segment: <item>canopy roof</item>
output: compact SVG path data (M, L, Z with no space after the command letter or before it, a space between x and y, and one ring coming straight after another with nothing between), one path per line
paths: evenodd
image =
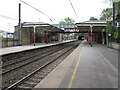
M26 22L22 23L22 28L26 28L24 27L31 28L35 28L37 30L49 31L53 32L58 31L63 31L63 30L54 26L47 23L39 22Z
M92 21L88 21L77 23L76 24L80 32L90 32L92 26L93 33L94 32L104 32L106 28L106 23L108 22L104 21L94 20Z

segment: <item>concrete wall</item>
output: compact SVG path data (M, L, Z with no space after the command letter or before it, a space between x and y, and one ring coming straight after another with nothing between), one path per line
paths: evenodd
M30 44L30 28L23 28L22 31L22 44Z
M22 45L29 44L30 44L31 40L30 42L30 35L31 37L30 32L31 28L27 27L26 28L22 28L21 34L22 40ZM15 27L14 38L14 39L18 39L18 27Z
M31 28L29 27L26 27L22 28L22 45L23 45L27 44L25 45L33 44L34 40L34 32L32 31L34 31L32 27ZM56 40L58 40L60 43L62 40L62 35L58 33L59 34L55 33L51 33L46 30L46 33L48 37L48 43L57 42ZM45 35L44 37L45 34L45 30L39 29L38 31L36 28L36 43L45 43ZM17 39L18 39L18 27L15 27L14 38ZM54 35L56 38L56 39L54 42L53 39Z
M17 39L9 38L4 38L0 40L1 47L4 48L2 47L7 47L18 46L19 44Z
M18 28L19 27L15 26L14 38L14 39L18 39Z
M120 43L112 42L110 42L109 45L109 47L115 49L120 50Z
M58 41L61 42L62 42L62 34L60 34L62 33L58 34Z

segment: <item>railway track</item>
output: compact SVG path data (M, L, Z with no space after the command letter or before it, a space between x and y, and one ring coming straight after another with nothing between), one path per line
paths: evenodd
M45 53L47 54L43 56L43 55L39 57L39 56L32 58L34 59L30 59L26 60L29 62L25 63L27 62L24 63L23 61L23 65L19 64L17 64L17 67L13 65L13 67L9 68L6 72L5 71L3 75L2 73L3 81L3 86L5 87L12 84L13 83L22 78L37 68L34 67L37 67L41 65L41 64L45 62L46 59L43 59L48 55L54 53L56 50L53 52L53 51L49 53ZM35 68L30 68L33 67ZM19 78L18 76L19 74Z
M29 50L24 51L24 53L23 54L25 55L20 55L21 57L15 58L12 57L14 55L11 55L11 57L10 57L10 55L8 55L4 56L4 58L3 57L2 55L3 63L2 68L7 67L11 65L25 60L25 59L29 59L29 58L37 56L41 54L43 54L47 52L48 52L53 49L50 45L49 47L46 48L48 49L42 48L43 49L39 48L41 49L38 48L38 51L34 50L29 51ZM8 57L12 59L9 60L8 58L7 60ZM54 46L55 49L57 46ZM6 60L3 59L5 58L7 59ZM34 51L34 55L33 53ZM32 53L31 54L31 52L32 52ZM26 53L27 54L25 54L25 53ZM17 55L17 54L16 53L16 55ZM19 56L19 55L18 55L18 56Z
M27 62L26 64L19 66L19 68L15 68L19 70L15 71L18 73L13 72L16 69L10 69L13 70L13 71L4 72L3 76L3 80L7 77L8 78L7 74L8 75L11 76L12 73L12 77L14 75L19 75L18 71L19 72L23 71L21 70L24 69L24 72L27 74L22 74L20 75L24 77L22 77L17 79L11 83L6 84L8 85L4 85L4 87L2 88L7 90L13 88L17 88L15 87L19 88L22 87L23 89L23 85L29 84L29 85L25 87L25 85L24 88L31 88L36 84L38 83L38 81L42 80L46 75L44 75L43 72L44 70L46 74L47 74L54 68L50 69L50 66L47 70L43 69L45 68L55 61L56 61L60 62L56 59L58 59L64 55L68 52L72 50L74 49L72 48L74 48L81 42L72 42L72 45L71 43L67 45L66 44L64 48L62 45L62 48L53 48L56 50L50 51L50 53L48 54L44 52L44 55L40 54L40 55L38 54L34 56L36 57L32 57L36 59L30 61L29 63ZM32 76L38 76L36 77L40 76L38 80L37 81L36 83L34 79L33 81L33 78L30 77L34 77ZM37 66L35 67L37 68L33 67L35 68L33 69L30 68L34 66ZM55 64L51 65L54 66L58 66ZM30 69L26 68L26 65L28 68L28 65ZM6 80L5 82L3 82L3 84L7 82ZM39 74L35 74L35 73L39 73ZM28 79L32 79L32 80L28 80ZM14 79L17 78L16 76ZM37 62L38 60L40 62ZM47 52L50 50L46 51ZM42 57L37 57L40 56ZM37 64L35 63L38 63L38 65ZM39 66L39 68L37 67L38 66ZM42 75L40 74L41 73L42 73ZM25 80L27 79L28 81ZM29 59L31 59L30 57ZM5 65L4 67L6 67ZM18 69L20 68L20 70ZM34 61L36 62L33 62ZM29 72L26 72L27 71ZM13 77L12 78L13 80Z
M19 68L28 64L36 61L47 56L48 55L49 55L61 49L57 47L58 48L54 48L51 52L51 50L47 50L47 51L42 53L38 53L34 55L32 55L26 58L23 57L21 58L17 61L3 66L2 67L3 71L2 69L2 75L3 75L12 71ZM63 47L62 49L64 49Z

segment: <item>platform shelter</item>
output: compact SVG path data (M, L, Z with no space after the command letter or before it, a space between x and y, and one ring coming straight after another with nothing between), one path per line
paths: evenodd
M108 22L104 21L94 20L93 21L89 20L91 21L79 22L81 23L76 23L76 25L79 30L79 32L84 33L88 33L88 39L91 33L93 34L93 36L94 41L95 41L99 43L106 44L107 43L106 30L106 23Z
M21 24L22 28L21 29L21 39L22 45L25 44L31 44L35 43L33 44L38 43L48 43L54 41L61 41L61 37L59 33L53 33L57 31L63 32L63 30L54 26L51 25L47 23L37 22L25 22ZM17 26L15 26L15 33L14 38L18 39L19 32L18 31L19 27Z

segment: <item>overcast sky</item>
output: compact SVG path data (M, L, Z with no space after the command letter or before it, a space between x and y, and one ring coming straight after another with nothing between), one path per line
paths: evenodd
M69 2L69 0L22 0L24 1L31 5L40 10L46 14L52 17L53 19L53 21L50 21L49 17L46 16L36 11L30 7L21 2L19 1L21 0L0 0L0 15L3 15L8 16L12 18L18 19L18 3L22 3L21 4L22 15L21 16L22 22L39 22L52 23L60 23L58 22L66 17L68 17L73 18L76 22L76 23L89 20L90 17L93 16L97 18L100 18L100 15L103 9L107 8L108 6L105 2L104 4L104 0L71 0L72 3L79 19L79 22L75 15L71 6ZM13 20L4 18L0 16L0 30L11 31L9 32L14 32L14 26L18 24L18 20Z

